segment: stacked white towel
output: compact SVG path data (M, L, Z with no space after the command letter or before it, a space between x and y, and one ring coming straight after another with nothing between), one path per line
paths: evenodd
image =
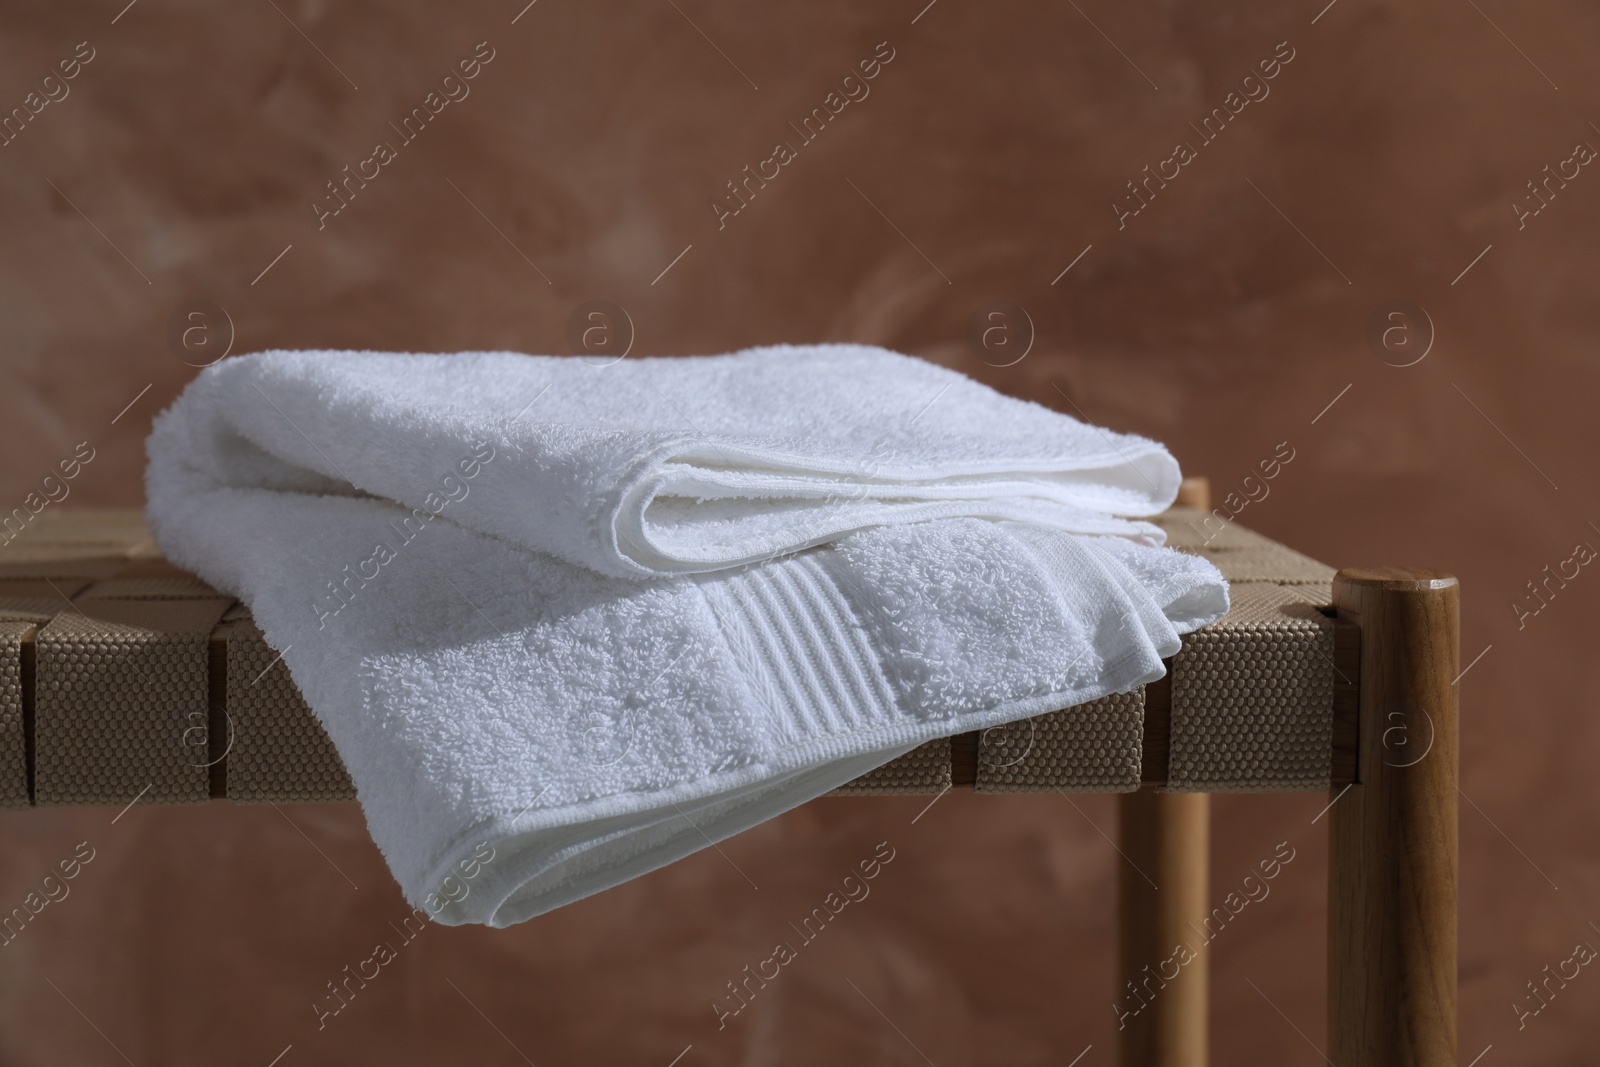
M204 371L158 422L149 442L149 522L168 557L246 602L327 729L355 782L372 832L408 898L446 922L514 923L667 863L811 798L925 741L1080 703L1158 678L1181 635L1226 610L1226 584L1207 562L1160 547L1160 529L1142 520L1172 503L1179 469L1159 444L1086 425L921 361L866 346L781 346L710 358L630 359L599 368L576 359L482 352L449 356L279 351L228 360Z

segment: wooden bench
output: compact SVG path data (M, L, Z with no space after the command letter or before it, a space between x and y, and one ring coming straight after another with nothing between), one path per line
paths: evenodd
M996 794L1045 791L1121 793L1120 970L1116 990L1160 990L1119 1032L1124 1067L1204 1067L1208 978L1203 949L1171 978L1153 972L1210 917L1208 794L1329 790L1329 1058L1340 1067L1442 1067L1456 1063L1456 996L1458 587L1455 578L1404 567L1333 570L1209 512L1204 480L1189 481L1177 507L1160 518L1173 546L1212 558L1230 580L1234 607L1225 618L1188 638L1163 679L1142 689L1008 726L931 742L840 789L844 795L930 794L961 787ZM76 804L353 801L355 790L325 733L243 607L163 560L136 512L46 509L0 551L0 808Z

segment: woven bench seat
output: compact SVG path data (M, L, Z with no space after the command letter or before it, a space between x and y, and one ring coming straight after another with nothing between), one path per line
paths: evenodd
M144 803L347 801L354 789L328 738L243 606L163 560L136 510L47 509L0 549L0 807ZM1233 609L1222 620L1186 638L1165 679L1148 687L1001 727L929 743L837 790L841 795L936 794L957 785L983 792L1130 792L1148 784L1176 792L1314 791L1352 780L1358 651L1355 628L1332 617L1332 569L1235 524L1221 525L1195 509L1175 508L1158 519L1175 547L1209 557L1232 582Z
M838 789L840 795L940 794L958 785L984 793L1117 792L1119 855L1117 997L1149 980L1152 968L1217 915L1209 881L1210 793L1330 790L1327 814L1329 1054L1341 1064L1456 1064L1456 950L1459 628L1459 585L1449 574L1416 567L1330 568L1203 510L1179 506L1159 518L1173 546L1211 559L1230 580L1232 608L1225 617L1186 638L1163 679L1139 689L1008 725L930 742ZM46 509L0 545L0 808L85 804L347 801L355 791L331 743L245 607L163 560L136 512ZM1203 949L1118 1031L1123 1067L1204 1067L1209 953ZM1198 479L1182 499L1203 505L1208 489Z

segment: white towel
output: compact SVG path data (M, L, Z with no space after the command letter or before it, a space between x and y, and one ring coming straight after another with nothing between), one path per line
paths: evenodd
M961 517L866 527L822 546L747 567L653 580L617 577L555 559L507 530L559 530L552 513L583 506L577 498L547 495L557 431L528 413L507 425L527 398L502 394L518 363L560 363L501 354L460 359L315 353L237 358L207 370L158 421L149 443L149 521L167 556L247 603L333 739L355 782L372 833L410 901L447 923L512 924L660 866L811 798L924 741L1069 706L1157 678L1183 633L1226 610L1225 584L1207 562L1125 538L1080 537L1049 526ZM640 451L640 434L615 425L609 433L574 432L601 453ZM404 440L404 412L426 410L425 389L439 389L441 417L418 423L419 444ZM396 495L337 486L320 469L388 480ZM731 358L759 374L771 359L804 361L806 349ZM1108 463L1089 492L1136 496ZM567 445L566 471L610 469ZM424 385L400 390L406 367L418 371ZM390 437L393 454L359 449Z
M1003 394L924 361L864 345L772 346L719 357L627 359L600 367L578 358L471 352L453 356L276 351L219 364L190 386L197 413L186 422L190 459L222 483L237 481L304 492L365 492L436 513L451 490L441 483L469 439L492 445L498 458L478 479L469 498L447 504L451 520L608 574L639 577L718 570L824 542L874 525L961 516L1022 521L1077 533L1116 534L1161 544L1156 527L1120 516L1153 516L1171 503L1179 482L1178 466L1164 448L1144 438L1110 432Z

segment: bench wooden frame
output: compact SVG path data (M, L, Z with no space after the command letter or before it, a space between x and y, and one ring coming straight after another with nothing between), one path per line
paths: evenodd
M1334 709L1333 787L1330 791L1327 984L1328 1060L1339 1067L1454 1067L1457 1063L1457 991L1459 586L1449 574L1417 568L1376 567L1340 570L1334 580L1338 666L1357 679ZM1120 797L1120 849L1127 858L1119 884L1119 993L1154 961L1166 959L1205 918L1209 906L1210 795L1157 792L1149 787ZM1119 1033L1121 1067L1207 1067L1208 972L1203 952ZM1163 707L1158 686L1147 692L1144 781L1165 782ZM1186 485L1181 503L1207 508L1207 486L1200 479Z
M1332 583L1332 606L1317 609L1332 618L1332 700L1328 940L1328 1059L1339 1067L1444 1067L1456 1064L1456 959L1459 595L1456 579L1438 572L1401 567L1339 570ZM1149 968L1205 925L1209 907L1209 794L1164 791L1172 777L1173 697L1171 675L1144 688L1142 733L1129 732L1122 789L1142 780L1144 788L1120 795L1119 951L1118 996L1149 978ZM1208 965L1204 947L1118 1032L1122 1067L1206 1067L1207 1049ZM226 621L193 649L202 661L189 669L202 689L195 706L210 706L206 738L212 760L178 799L226 798L231 734L227 690L230 628ZM34 790L33 632L16 647L29 778L23 803L46 802ZM950 739L947 786L979 785L981 735L967 734ZM1190 479L1177 503L1205 511L1210 499L1204 479ZM264 734L278 744L289 734L274 724ZM98 793L65 802L106 802ZM215 591L180 573L213 599ZM321 732L300 702L309 729ZM346 779L335 796L350 796Z

